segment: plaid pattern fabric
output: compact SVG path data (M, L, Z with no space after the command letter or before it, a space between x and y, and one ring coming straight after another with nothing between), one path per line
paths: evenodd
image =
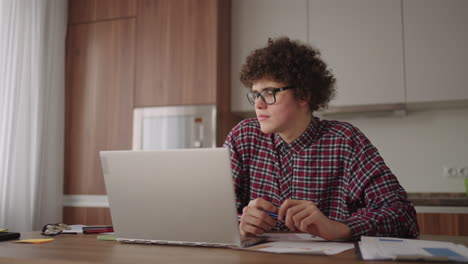
M263 198L278 207L287 199L312 200L329 219L344 223L352 230L353 239L358 240L361 235L411 237L417 237L419 233L415 210L397 179L386 165L376 149L361 131L348 123L343 122L322 120L314 117L307 130L291 144L285 143L278 134L265 134L261 132L257 119L248 119L241 122L229 133L224 146L230 149L238 212L252 200L258 198ZM279 222L276 228L280 230L287 228Z

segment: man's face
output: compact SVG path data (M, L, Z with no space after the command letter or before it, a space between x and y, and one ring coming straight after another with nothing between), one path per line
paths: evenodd
M255 104L255 109L258 121L259 121L262 132L267 134L274 133L289 133L295 129L295 122L302 113L307 110L308 106L306 101L297 99L294 95L293 89L289 89L275 93L276 101L274 104L268 105L259 98L256 99ZM264 78L253 83L252 90L260 93L266 89L273 88L280 88L285 87L289 84L274 81Z

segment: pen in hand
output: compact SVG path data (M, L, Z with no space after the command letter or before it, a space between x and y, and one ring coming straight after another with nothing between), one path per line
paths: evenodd
M276 219L278 219L278 214L265 210L261 210L263 211L272 217Z

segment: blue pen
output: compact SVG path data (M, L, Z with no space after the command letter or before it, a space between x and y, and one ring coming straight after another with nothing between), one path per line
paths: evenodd
M275 213L269 211L263 210L263 211L272 217L276 219L278 219L278 215Z

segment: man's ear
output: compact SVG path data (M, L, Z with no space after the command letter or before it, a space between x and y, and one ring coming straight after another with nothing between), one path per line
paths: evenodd
M307 97L303 97L299 99L299 104L302 106L306 105L307 106L308 106L311 99L310 96L305 96Z

